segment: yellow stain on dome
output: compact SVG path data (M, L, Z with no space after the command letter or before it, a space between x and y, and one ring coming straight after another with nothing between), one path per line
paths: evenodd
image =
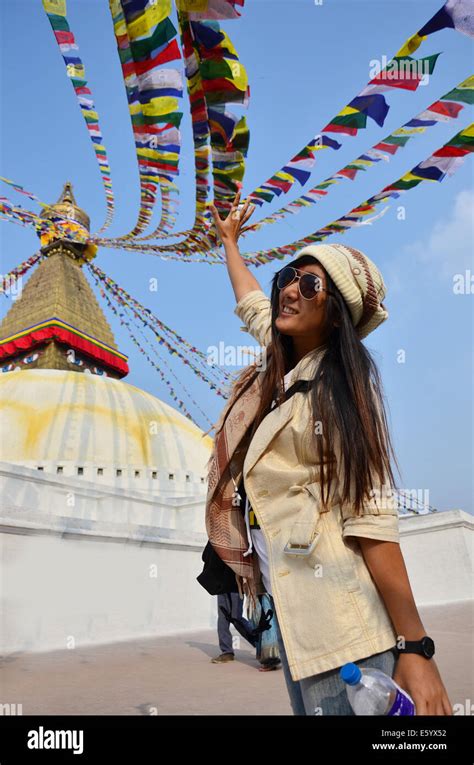
M187 419L177 413L168 405L144 391L123 382L59 370L24 370L2 374L0 378L0 394L1 418L9 429L18 431L2 438L3 459L30 460L46 459L119 460L132 459L135 464L156 465L158 456L161 452L166 455L173 449L180 455L200 447L205 451L210 451L214 440L208 435L202 437L202 431ZM56 444L58 452L63 446L66 441L69 453L72 446L84 453L74 455L54 453ZM84 386L96 400L84 402L73 400L78 395L83 395ZM74 422L78 425L80 432L74 433ZM104 396L111 400L104 405ZM109 453L97 454L98 449ZM14 458L11 452L20 452ZM53 395L56 401L50 402Z

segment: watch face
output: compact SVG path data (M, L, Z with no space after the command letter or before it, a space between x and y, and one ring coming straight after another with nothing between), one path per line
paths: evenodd
M421 643L424 655L430 659L434 654L435 650L434 642L431 638L426 636L422 639Z

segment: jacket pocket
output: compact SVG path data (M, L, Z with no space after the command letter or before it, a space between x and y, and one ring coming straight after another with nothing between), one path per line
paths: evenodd
M318 564L321 566L322 576L326 576L326 572L331 572L327 574L333 579L335 584L342 593L362 591L361 582L358 573L359 560L357 550L358 545L356 540L342 538L342 530L337 522L339 510L338 506L333 506L329 512L321 514L318 525L318 529L321 538L315 548L305 560L307 566L314 569Z
M320 536L320 504L317 500L317 493L312 492L312 484L294 484L289 487L292 508L288 528L286 543L284 551L302 558L309 557L309 548L313 549L317 546Z

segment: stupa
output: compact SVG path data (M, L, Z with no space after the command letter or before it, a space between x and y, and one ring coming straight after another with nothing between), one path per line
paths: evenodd
M54 239L42 248L43 258L0 325L0 343L1 371L0 379L1 423L7 436L0 445L0 459L60 475L80 475L96 482L152 488L163 474L168 491L182 480L186 486L195 481L204 490L205 474L203 468L213 440L179 412L150 394L122 381L129 371L127 356L119 351L112 331L83 271L85 245L65 239ZM56 221L59 215L89 231L89 216L77 205L70 182L67 182L56 204L44 209L43 217Z

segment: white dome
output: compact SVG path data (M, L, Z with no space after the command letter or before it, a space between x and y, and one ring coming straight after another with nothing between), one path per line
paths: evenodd
M91 478L109 473L111 477L130 475L131 470L144 477L158 470L161 478L164 473L202 484L206 476L205 467L214 441L179 412L152 395L120 380L88 374L56 370L32 369L0 374L0 424L2 435L0 442L0 460L55 472L71 473L70 466L76 466L72 472Z

